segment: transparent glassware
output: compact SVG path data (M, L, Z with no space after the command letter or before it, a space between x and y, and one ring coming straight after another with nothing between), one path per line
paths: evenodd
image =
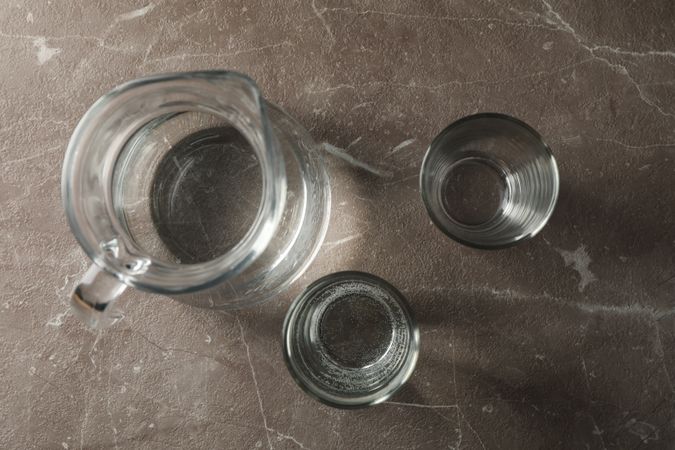
M483 113L462 118L445 128L432 142L425 156L420 173L420 189L425 206L434 224L448 236L463 244L477 248L492 249L508 247L535 236L544 226L553 212L559 192L559 176L556 162L549 148L535 130L519 120L503 114Z
M330 207L330 188L322 157L308 132L280 108L263 100L255 83L243 74L221 71L208 71L153 76L129 82L104 95L83 116L70 141L63 166L62 189L63 204L71 230L93 263L71 296L75 312L94 328L114 323L121 315L113 305L127 287L165 295L195 306L223 309L249 306L274 298L300 276L318 252L326 231Z
M299 386L311 396L328 405L340 408L356 408L378 404L390 398L410 377L415 367L419 351L419 332L411 310L402 294L387 282L375 276L359 272L340 272L323 277L312 284L292 303L284 322L284 356L288 369Z

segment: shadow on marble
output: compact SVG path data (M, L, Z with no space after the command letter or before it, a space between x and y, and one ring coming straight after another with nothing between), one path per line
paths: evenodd
M639 446L641 442L667 438L672 393L659 351L650 337L633 333L634 327L653 328L652 318L608 312L590 313L576 307L574 303L535 295L525 299L486 292L480 295L416 295L417 315L423 333L421 357L417 372L406 389L395 400L428 405L455 405L472 418L474 428L481 429L483 417L497 410L529 427L546 430L550 445L575 437L577 444L587 443L594 446L617 445L622 448ZM441 350L450 344L452 358ZM422 380L436 380L433 386L425 386ZM606 335L614 336L614 340L607 340ZM615 341L625 342L620 348Z

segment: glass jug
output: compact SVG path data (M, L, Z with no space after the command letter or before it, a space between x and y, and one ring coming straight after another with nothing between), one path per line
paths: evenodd
M65 156L62 181L63 203L71 230L93 263L71 295L72 308L90 327L107 327L122 316L113 305L127 287L163 294L194 306L222 309L253 305L275 297L299 277L316 255L326 233L330 207L330 188L322 157L308 132L280 108L263 100L255 83L241 73L208 71L153 76L128 82L102 97L88 110L75 129Z

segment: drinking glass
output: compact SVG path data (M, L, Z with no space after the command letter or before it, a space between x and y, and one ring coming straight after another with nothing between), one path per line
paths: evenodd
M508 247L534 236L544 227L554 210L559 190L559 174L553 155L538 133L522 121L503 114L484 113L466 117L451 124L433 140L423 161L420 177L420 189L425 206L434 224L449 237L468 246L487 249Z
M320 401L333 407L350 408L370 406L387 400L409 379L415 367L419 351L419 332L411 310L402 294L387 282L373 275L359 272L341 272L329 275L314 282L292 303L284 322L284 356L291 375L303 390Z

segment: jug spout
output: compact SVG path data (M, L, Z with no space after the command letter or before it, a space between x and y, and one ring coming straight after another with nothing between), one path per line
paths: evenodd
M90 327L96 329L101 329L112 325L123 317L122 312L116 308L115 303L125 290L127 285L123 283L96 264L92 264L71 294L71 307L74 313Z

